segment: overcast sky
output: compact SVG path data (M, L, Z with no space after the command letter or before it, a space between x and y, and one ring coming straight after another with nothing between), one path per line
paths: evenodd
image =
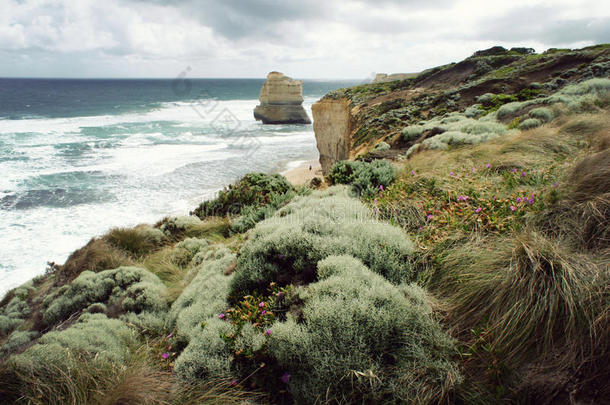
M296 78L344 78L363 79L375 72L414 72L438 65L461 60L477 50L496 45L533 47L539 52L551 47L579 47L610 41L610 2L606 0L463 0L195 0L0 0L0 77L175 77L189 66L191 77L264 77L268 71L278 70Z

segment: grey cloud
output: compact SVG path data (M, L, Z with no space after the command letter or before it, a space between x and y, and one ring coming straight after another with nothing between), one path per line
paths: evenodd
M610 17L597 18L565 19L560 18L553 7L524 7L516 9L503 17L488 20L480 26L478 31L475 35L477 39L504 41L508 42L525 41L536 41L548 44L560 45L588 41L598 43L610 42Z

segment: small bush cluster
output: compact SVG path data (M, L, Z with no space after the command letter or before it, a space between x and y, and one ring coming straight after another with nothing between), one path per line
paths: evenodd
M133 267L122 267L112 270L107 270L97 273L86 271L69 284L64 285L51 294L47 295L43 301L42 317L46 325L54 325L83 310L95 303L104 303L120 312L159 312L165 310L167 303L166 299L167 289L158 277L144 269Z
M190 339L197 335L202 328L202 322L206 322L209 318L222 312L226 307L226 297L229 291L229 285L232 275L225 275L225 271L236 261L236 256L226 249L207 252L207 256L198 267L197 274L172 305L168 319L170 328L175 328L180 335Z
M369 163L360 161L345 161L337 162L329 171L328 178L331 184L345 184L352 185L352 190L359 196L368 197L372 197L381 189L391 184L394 180L396 176L394 168L390 162L383 160L375 160Z
M520 122L519 127L522 130L527 130L531 129L536 128L542 125L542 121L540 119L534 118L529 118Z
M317 264L321 280L311 285L303 295L305 301L300 319L289 317L287 321L273 323L267 348L270 355L277 360L278 368L284 371L284 381L297 403L315 403L319 401L376 402L430 403L441 401L444 395L461 380L456 366L450 359L455 350L451 340L431 317L431 309L422 290L415 285L394 286L381 276L372 272L358 260L350 256L331 256Z
M414 140L418 138L422 135L424 131L424 127L420 125L413 125L415 126L410 126L406 127L401 131L402 137L404 141L410 141Z
M380 151L386 151L392 148L391 147L388 143L382 141L382 142L377 143L375 146L375 150Z
M243 176L240 180L221 191L215 199L203 202L192 214L202 219L212 216L239 215L244 207L253 205L258 206L262 206L268 204L272 196L278 194L286 194L287 192L294 191L294 187L288 182L286 178L280 175L269 175L262 173L250 173Z
M408 260L414 248L405 233L396 227L375 220L370 210L359 201L348 196L346 187L333 187L322 192L316 192L309 196L298 198L282 209L273 217L258 224L255 228L250 239L242 247L236 272L231 284L231 297L238 298L264 288L271 282L276 282L280 285L309 283L316 279L316 263L328 256L339 254L351 254L359 258L374 271L397 283L410 280L414 277Z

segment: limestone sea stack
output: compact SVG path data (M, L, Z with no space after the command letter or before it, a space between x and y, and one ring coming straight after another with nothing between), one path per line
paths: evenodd
M270 72L267 77L266 81L263 85L259 96L260 103L254 110L254 118L263 122L263 124L310 124L311 121L302 105L303 100L302 93L302 81L292 79L279 72Z

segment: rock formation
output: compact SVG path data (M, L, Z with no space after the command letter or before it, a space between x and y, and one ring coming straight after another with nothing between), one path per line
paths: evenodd
M286 124L290 123L299 124L310 124L311 121L302 105L303 100L302 93L302 81L294 80L279 72L270 72L267 77L267 81L262 86L259 99L261 103L254 110L254 116L256 120L260 120L265 124Z
M351 144L350 139L351 128L349 100L345 99L333 100L335 99L323 99L312 105L312 112L314 119L314 130L323 173L327 174L333 164L342 160L350 159Z

